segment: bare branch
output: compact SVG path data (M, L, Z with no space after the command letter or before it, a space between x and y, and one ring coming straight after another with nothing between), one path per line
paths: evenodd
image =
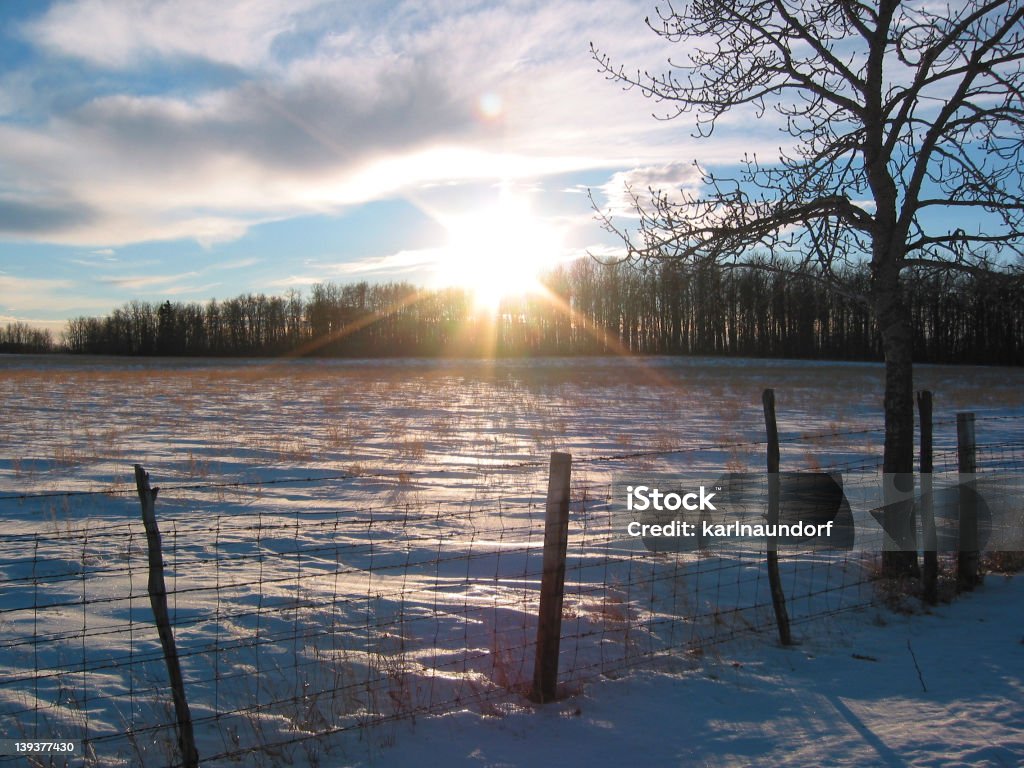
M963 241L961 233L930 234L922 216L943 206L981 216L974 242L1015 249L1024 237L1024 0L971 0L944 10L892 0L694 0L676 7L670 3L647 23L660 37L686 48L686 63L671 61L667 73L629 75L592 47L594 56L607 78L673 106L664 119L696 112L698 136L710 136L720 116L737 109L775 109L796 146L767 165L754 156L744 159L737 179L705 172L703 194L671 197L656 190L634 199L637 222L627 233L607 212L598 215L604 228L620 237L632 258L733 259L752 248L818 260L822 265L868 257L899 270L911 264L914 251L956 250Z

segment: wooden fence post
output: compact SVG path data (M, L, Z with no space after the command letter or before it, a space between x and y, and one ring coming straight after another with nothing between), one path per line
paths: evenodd
M571 454L554 452L550 456L549 481L546 506L543 564L533 685L530 698L534 701L544 703L555 699L557 681L568 528L571 467Z
M959 530L957 568L957 590L970 591L981 582L978 573L979 567L977 510L975 486L976 456L975 429L975 413L957 413L957 420L959 512Z
M177 721L177 734L183 768L199 768L198 754L195 744L191 718L167 606L167 598L163 567L161 539L155 515L155 502L159 489L150 487L148 474L140 464L134 464L137 487L147 539L149 568L148 591L168 672Z
M937 604L937 579L938 573L937 550L937 536L934 518L933 494L933 447L932 392L925 390L917 393L920 427L920 454L919 465L921 489L921 519L923 539L923 557L922 588L924 602L933 605Z
M767 438L768 506L767 523L770 527L779 525L780 489L780 452L775 410L774 389L765 389L762 397ZM766 539L767 559L767 566L771 595L781 644L787 646L792 644L789 622L778 566L777 538L769 535Z

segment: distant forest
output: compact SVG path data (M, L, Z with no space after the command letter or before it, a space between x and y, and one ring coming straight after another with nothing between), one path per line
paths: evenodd
M56 347L52 333L48 330L34 328L23 322L7 323L0 331L0 352L17 353L31 353L55 351Z
M631 353L880 360L880 338L867 307L852 297L865 294L866 270L847 272L836 285L818 279L762 270L713 268L686 270L666 265L603 265L585 258L552 271L543 281L557 302L536 296L504 301L496 317L475 311L471 295L460 288L426 291L405 283L316 284L306 297L294 290L283 296L251 295L199 303L133 301L103 317L81 317L68 321L63 346L73 353L196 356L515 356ZM905 277L906 297L913 320L915 359L922 362L952 362L1018 365L1024 363L1024 287L1019 272L979 275L910 273Z

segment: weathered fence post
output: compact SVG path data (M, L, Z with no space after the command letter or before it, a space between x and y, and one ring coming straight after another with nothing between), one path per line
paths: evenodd
M193 728L167 605L167 596L164 576L161 539L155 515L155 502L159 489L150 487L148 474L140 464L134 464L138 494L141 502L143 520L147 538L149 572L148 591L169 676L173 701L176 713L178 742L183 766L187 768L198 768L199 761L194 739Z
M923 554L924 562L922 576L922 586L923 598L926 603L933 605L937 603L937 579L938 573L937 550L937 536L934 518L932 472L933 474L933 453L932 392L925 390L917 393L920 427L920 444L921 520L924 549Z
M779 525L780 489L780 452L775 410L774 389L765 389L762 397L767 438L768 507L767 523L770 527ZM778 566L777 538L769 535L766 539L767 559L767 566L771 596L780 638L782 645L792 644L789 622Z
M975 427L975 413L957 413L959 516L959 532L957 566L957 590L970 591L981 582L978 573L979 564L977 510L975 486L976 458Z
M530 698L534 701L544 703L555 699L557 680L568 529L571 464L571 454L554 452L550 456L549 481L546 506L543 564L533 685Z

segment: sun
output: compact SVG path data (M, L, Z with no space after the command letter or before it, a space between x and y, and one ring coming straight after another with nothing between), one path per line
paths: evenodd
M503 199L494 205L443 217L441 221L448 233L447 242L440 252L436 274L438 284L463 288L471 294L478 310L496 311L504 298L539 292L541 275L559 259L562 241L557 230L542 218L533 213L525 200Z

